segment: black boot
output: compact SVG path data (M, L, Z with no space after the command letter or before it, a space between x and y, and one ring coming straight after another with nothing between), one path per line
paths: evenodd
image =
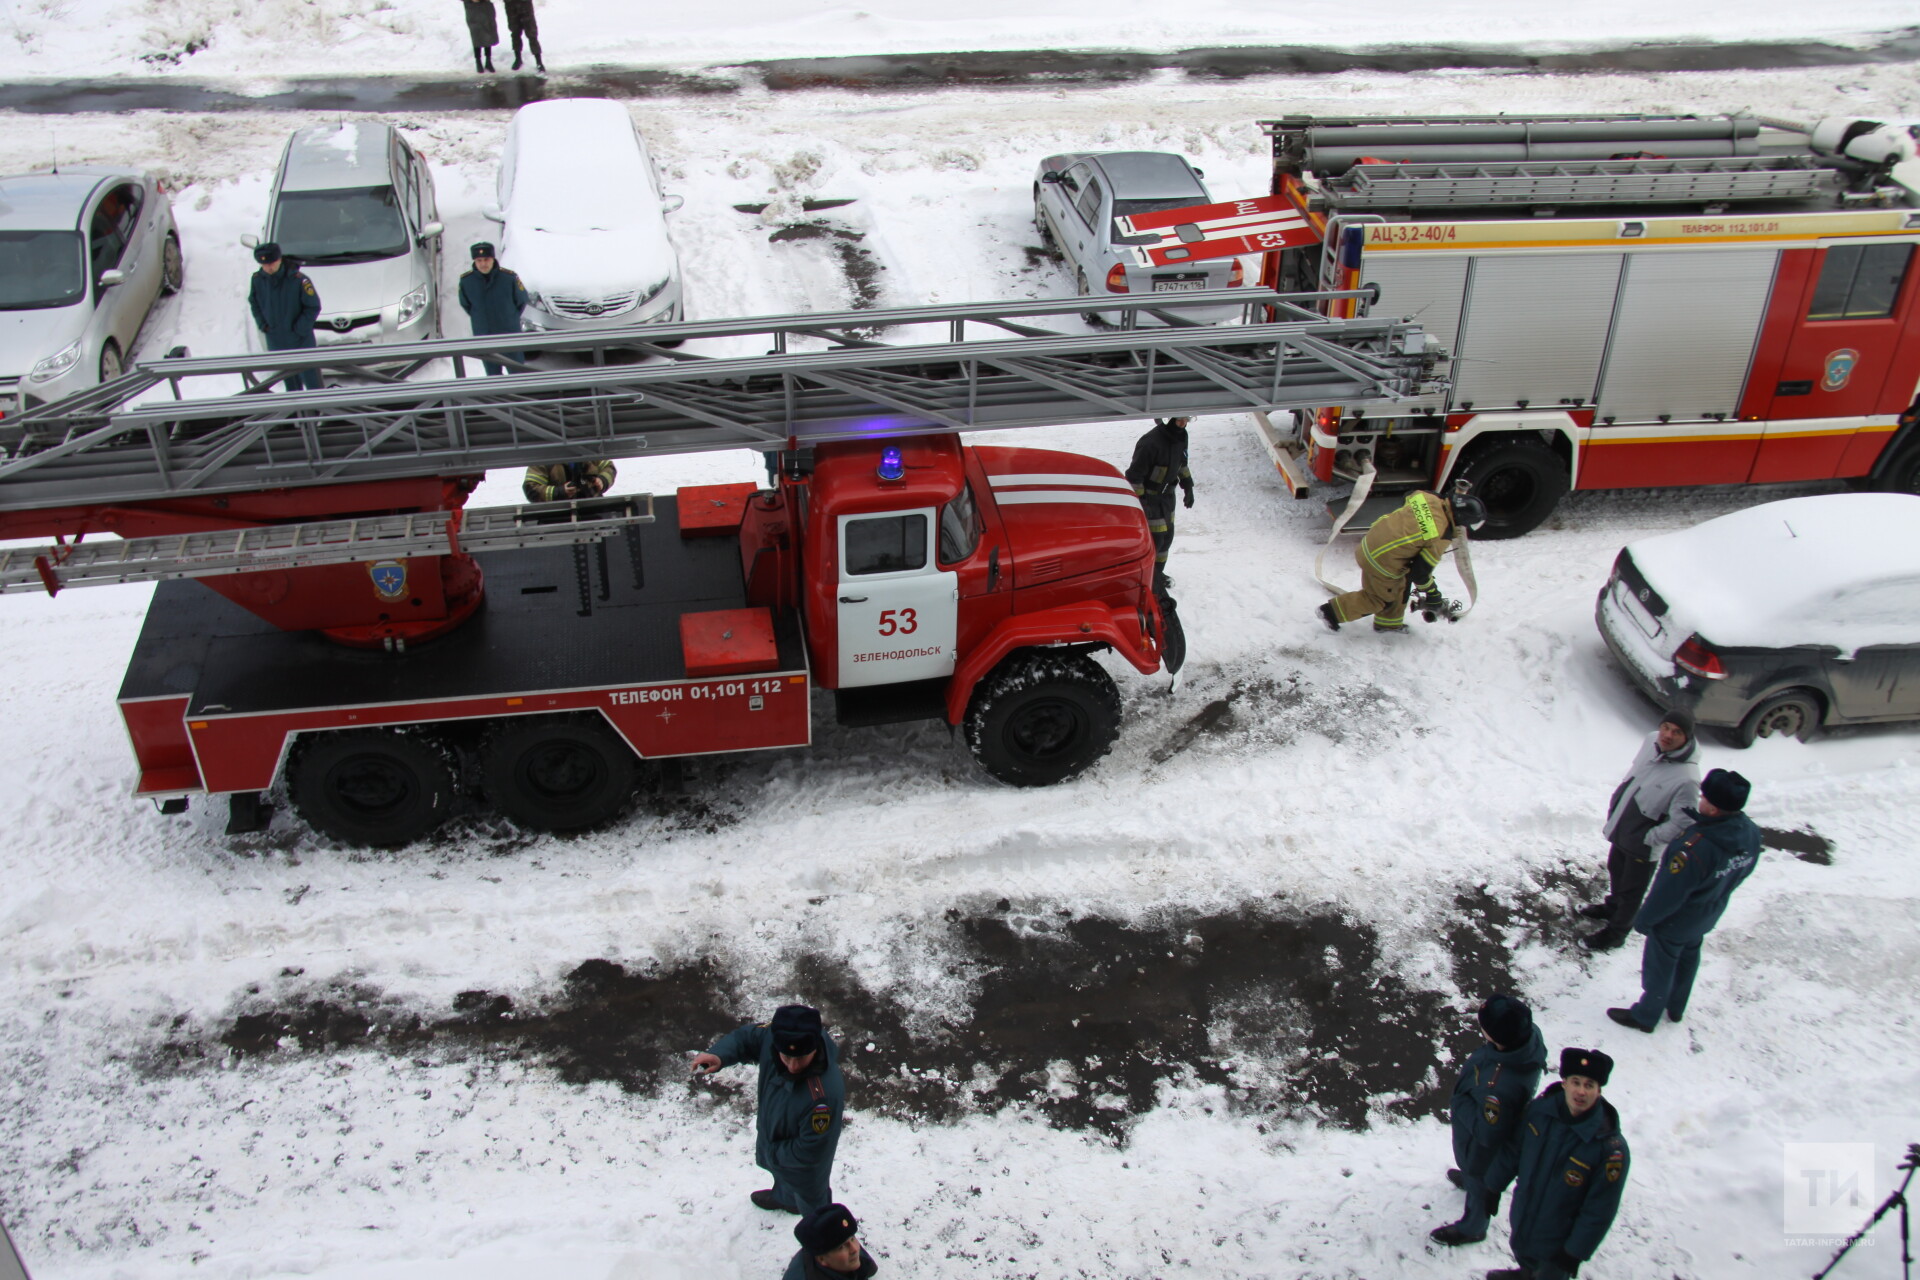
M487 68L484 63L482 48L476 45L474 48L474 57L476 68L476 73L484 73Z
M1614 906L1610 901L1597 904L1590 904L1579 908L1576 914L1581 918L1593 920L1609 920L1614 913Z
M493 63L491 52L491 47L486 48L486 71L492 73L495 69Z
M516 49L514 60L511 66L511 70L518 71L522 68L523 60L521 53Z
M537 38L529 35L528 46L533 56L537 72L542 75L546 74L541 48Z
M1580 945L1586 950L1597 953L1615 950L1624 944L1627 934L1610 928L1606 928L1580 939Z

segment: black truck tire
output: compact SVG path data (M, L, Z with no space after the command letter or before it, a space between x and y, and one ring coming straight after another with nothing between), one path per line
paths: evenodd
M1532 438L1517 437L1481 443L1470 451L1453 476L1470 482L1473 494L1485 504L1488 515L1483 527L1470 531L1474 540L1495 540L1520 537L1545 522L1569 488L1567 467L1549 447Z
M630 800L637 784L639 757L601 718L597 717L535 718L504 722L491 734L482 751L483 782L487 794L501 813L523 828L551 832L576 831L598 826L620 815Z
M321 733L303 741L288 769L289 796L294 810L312 828L345 844L396 848L427 836L442 824L455 797L454 773L448 749L428 736L393 730L370 729Z
M1873 487L1883 492L1920 494L1920 434L1898 446L1899 452L1892 456Z
M1121 710L1118 692L1109 674L1084 653L1024 650L1005 658L974 690L965 719L967 741L978 763L995 778L1014 786L1049 786L1076 776L1108 752L1118 735Z

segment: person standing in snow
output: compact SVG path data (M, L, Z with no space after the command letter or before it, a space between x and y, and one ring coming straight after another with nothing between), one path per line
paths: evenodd
M1605 922L1603 928L1581 940L1582 947L1597 952L1613 950L1625 942L1650 880L1655 850L1664 850L1690 823L1684 806L1697 796L1699 782L1693 719L1687 712L1676 709L1669 712L1641 745L1625 778L1614 791L1602 830L1611 840L1607 863L1609 890L1605 901L1580 908L1580 916Z
M1126 475L1142 505L1156 554L1153 587L1155 594L1164 595L1172 584L1164 572L1175 530L1174 491L1177 485L1183 492L1183 505L1190 509L1194 504L1194 486L1189 467L1188 417L1156 419L1154 427L1137 441Z
M499 43L497 17L492 0L463 0L465 18L470 34L477 72L494 72L491 49Z
M516 335L522 332L522 315L531 297L517 273L497 264L493 245L489 242L477 242L470 247L472 267L459 278L458 289L459 306L468 314L473 335ZM482 360L487 375L501 375L506 369L499 362ZM508 358L524 361L524 354L507 352Z
M508 25L509 35L514 58L511 69L520 70L523 64L522 47L523 37L534 58L536 69L540 74L545 74L533 0L502 0Z
M856 1234L859 1223L844 1205L833 1203L806 1216L795 1226L794 1233L801 1246L789 1263L781 1280L869 1280L878 1270L876 1262L861 1246Z
M819 1011L806 1006L790 1005L778 1008L769 1023L745 1026L727 1035L692 1060L695 1075L711 1074L723 1067L752 1060L759 1066L756 1163L773 1175L773 1187L750 1193L752 1204L764 1210L810 1215L833 1202L829 1181L843 1121L845 1090L835 1043L825 1032Z
M311 279L304 275L297 260L283 258L278 243L266 242L255 247L254 256L259 267L250 280L249 301L251 313L269 351L315 349L317 345L314 329L322 305ZM311 369L288 376L286 386L289 391L321 389L322 382L319 370Z
M1411 586L1421 588L1420 608L1444 612L1451 609L1433 583L1433 573L1461 527L1477 527L1487 518L1483 503L1463 491L1448 499L1423 489L1409 494L1401 507L1374 521L1355 553L1362 577L1361 589L1343 593L1319 606L1317 613L1328 628L1337 632L1342 624L1372 615L1375 632L1406 634L1405 615Z
M1651 1034L1663 1011L1670 1022L1681 1022L1696 978L1703 938L1715 928L1734 892L1756 868L1762 845L1759 829L1743 811L1750 794L1750 782L1737 772L1714 768L1703 778L1695 823L1668 846L1633 925L1645 938L1642 961L1642 996L1631 1008L1607 1008L1607 1017L1619 1024Z
M1523 1113L1518 1141L1501 1149L1487 1173L1487 1188L1494 1197L1518 1180L1511 1203L1509 1244L1519 1268L1488 1270L1486 1280L1569 1280L1601 1245L1618 1210L1631 1162L1617 1110L1601 1096L1614 1064L1609 1056L1597 1050L1566 1048L1560 1055L1561 1081L1549 1086Z
M1547 1061L1545 1042L1524 1001L1499 993L1483 1003L1476 1021L1486 1041L1467 1057L1453 1089L1450 1120L1456 1167L1448 1170L1449 1179L1466 1194L1462 1218L1433 1230L1429 1235L1437 1242L1451 1246L1483 1241L1498 1198L1487 1190L1484 1179L1496 1156L1518 1141L1521 1114L1534 1094Z

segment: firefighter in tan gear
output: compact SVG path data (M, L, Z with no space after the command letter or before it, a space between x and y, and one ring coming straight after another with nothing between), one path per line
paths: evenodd
M1138 439L1126 476L1143 507L1156 555L1152 590L1163 596L1172 585L1166 574L1166 565L1175 530L1175 488L1182 492L1186 509L1194 506L1194 484L1188 463L1188 418L1157 419L1154 428Z
M1375 520L1355 553L1362 577L1360 590L1343 593L1322 604L1317 611L1329 629L1372 615L1376 632L1405 633L1409 588L1417 587L1422 591L1421 608L1439 613L1458 612L1441 597L1433 580L1433 571L1450 548L1460 526L1474 527L1485 521L1485 509L1479 500L1462 491L1448 499L1424 490L1411 493L1401 507Z

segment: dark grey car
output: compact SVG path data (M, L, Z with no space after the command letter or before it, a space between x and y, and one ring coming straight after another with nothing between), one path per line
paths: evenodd
M1061 253L1081 295L1179 293L1243 285L1244 267L1238 258L1215 259L1171 267L1135 266L1130 245L1155 242L1156 236L1121 237L1114 218L1213 202L1201 175L1183 156L1155 151L1052 155L1041 162L1033 186L1036 225L1043 239ZM1180 313L1186 318L1206 324L1237 318L1240 308L1229 306ZM1139 323L1157 323L1143 313Z
M1724 728L1738 746L1763 737L1807 737L1820 726L1920 719L1920 541L1909 532L1920 522L1920 495L1851 493L1785 500L1710 520L1689 530L1642 540L1622 549L1596 604L1596 624L1618 664L1658 706L1689 708L1700 724Z

